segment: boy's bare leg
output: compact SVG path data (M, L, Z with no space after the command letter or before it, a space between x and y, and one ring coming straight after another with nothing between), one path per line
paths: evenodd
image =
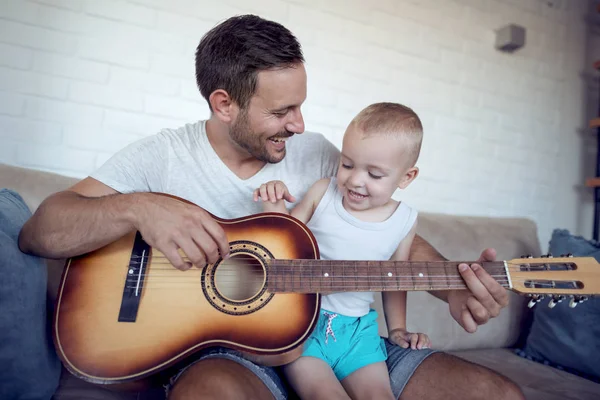
M284 373L289 383L301 399L306 400L317 400L321 399L326 400L349 400L350 398L327 363L317 357L304 356L289 364L284 367ZM387 367L384 372L387 377Z
M388 400L395 400L391 387L387 367L384 361L368 365L357 370L341 381L342 385L351 398L355 400L368 400L373 399Z
M176 382L169 395L169 400L190 400L195 399L218 400L273 399L271 392L255 374L242 365L232 360L212 358L200 361L189 367Z
M434 353L425 359L416 370L406 385L399 400L411 400L415 399L442 400L454 399L467 400L474 399L497 400L525 400L524 395L518 386L507 378L487 368L445 353Z

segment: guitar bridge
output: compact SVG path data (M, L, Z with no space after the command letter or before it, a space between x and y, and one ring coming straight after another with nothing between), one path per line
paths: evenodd
M147 269L148 262L150 258L150 247L143 239L139 231L137 232L128 267L118 319L119 322L135 322L136 320Z

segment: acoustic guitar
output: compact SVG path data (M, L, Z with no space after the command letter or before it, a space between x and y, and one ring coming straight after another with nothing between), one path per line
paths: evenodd
M347 291L423 291L464 289L465 285L457 269L459 262L401 262L385 261L319 260L319 250L314 236L306 226L292 216L276 213L264 213L230 220L213 217L224 229L230 242L231 257L206 266L182 271L175 269L162 254L148 245L138 232L132 232L99 250L67 260L61 280L53 322L53 336L58 354L66 368L75 375L90 382L104 384L120 384L146 378L179 362L201 349L217 345L239 350L251 360L266 365L282 365L300 357L303 342L311 333L319 316L320 293ZM483 263L483 268L505 288L532 297L531 305L546 295L554 296L551 305L570 296L572 307L600 290L600 270L594 258L561 257L557 258L529 258Z

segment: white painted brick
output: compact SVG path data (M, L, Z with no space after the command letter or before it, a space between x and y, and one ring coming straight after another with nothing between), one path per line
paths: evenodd
M86 104L90 104L110 108L116 108L133 111L142 111L143 107L143 99L142 94L130 91L112 87L90 83L82 82L72 82L69 89L69 100Z
M144 69L148 69L150 62L150 54L148 50L138 47L135 43L118 40L109 37L105 38L80 38L79 54L82 58L91 60L107 62L113 64L129 67Z
M322 2L321 0L285 0L286 3L293 4L299 4L309 8L318 8Z
M180 80L180 85L181 89L180 93L182 98L187 100L191 100L195 102L206 103L206 101L203 96L202 96L198 87L195 80L185 79L187 80Z
M176 0L175 3L176 10L180 13L184 15L190 14L200 18L215 22L222 21L236 15L245 14L241 10L237 8L224 3L225 2L212 2L206 3L193 0ZM172 8L171 4L166 8Z
M151 9L122 1L106 0L99 1L87 0L84 4L84 11L89 14L134 24L150 27L154 27L156 23L156 11Z
M23 69L27 69L31 67L33 56L33 51L29 49L24 48L0 43L0 65Z
M65 99L67 94L68 80L40 74L28 71L8 69L0 67L0 90L4 90L19 93L51 97L59 99Z
M146 114L112 110L106 110L105 112L104 127L118 129L146 136L154 134L165 128L177 128L191 121L186 121L148 115Z
M370 22L370 17L371 5L367 2L360 0L330 0L325 2L321 2L320 7L327 12L334 14L348 21L357 21L366 23Z
M102 108L66 102L33 97L29 97L26 102L25 115L30 118L48 121L53 121L63 123L75 123L93 125L97 125L101 124L103 116L103 112Z
M131 3L142 5L142 6L155 9L165 9L169 8L169 3L177 3L177 1L172 1L168 2L168 3L163 0L130 0Z
M147 50L153 53L156 52L170 54L179 54L190 51L191 47L188 47L188 41L170 33L163 32L150 28L142 26L137 26L118 21L108 20L101 17L85 15L81 19L80 28L83 33L88 36L100 39L111 38L118 38L119 43L138 48L142 50Z
M566 159L594 158L593 142L584 141L574 130L597 110L584 104L586 92L578 75L582 70L596 76L586 60L586 37L582 1L560 10L550 9L538 0L379 0L373 1L260 0L256 2L191 0L111 0L107 2L67 0L7 1L11 8L0 9L0 67L0 105L0 123L4 120L0 160L27 166L33 161L22 156L31 148L47 148L56 153L52 160L36 156L35 167L83 177L131 140L208 116L208 107L195 86L193 54L201 36L219 21L235 14L252 12L283 23L301 40L307 60L308 97L303 109L307 130L321 131L335 144L340 146L344 128L359 109L374 101L397 101L412 107L419 115L425 128L424 145L419 163L422 173L418 180L399 195L423 211L502 216L527 215L538 222L542 244L555 224L590 235L589 218L576 212L556 218L556 210L590 210L582 196L570 188L582 186L581 163L564 163ZM495 30L509 22L524 24L529 36L525 47L512 55L494 50ZM63 100L65 84L72 87L70 100ZM584 161L586 174L593 173L593 163ZM551 190L558 187L567 188L558 193Z
M171 96L177 95L182 85L179 79L156 74L143 72L116 66L111 66L110 71L109 85L115 87L148 93Z
M58 8L51 6L41 5L39 8L36 22L37 26L41 26L55 30L73 33L80 33L85 32L85 23L86 19L84 15L77 11Z
M18 142L52 144L56 145L60 144L62 136L62 129L60 125L55 123L27 120L19 118L0 116L0 137L3 143L6 139Z
M309 87L306 104L312 104L321 107L333 107L337 104L339 104L339 98L345 96L339 96L337 91L332 89L326 88L321 88L317 91L311 91ZM316 93L312 96L311 93Z
M307 72L310 76L309 80L313 80L313 76L321 76L327 74L332 76L339 65L336 60L332 55L332 51L318 46L306 46L303 50L306 63L305 64Z
M95 165L95 169L99 168L107 162L114 154L113 152L107 152L109 153L104 152L100 152L96 154Z
M448 33L432 27L423 27L421 33L421 42L424 46L429 45L438 47L445 49L449 49L457 52L461 52L464 45L465 39L448 34Z
M215 23L200 19L200 18L187 15L182 15L171 12L160 11L157 15L157 27L160 31L186 37L196 38L199 43L200 38L213 27L214 27Z
M247 13L260 15L263 18L273 20L281 23L286 21L288 18L289 6L286 2L279 0L255 0L251 1L241 0L227 0L223 2L239 10L238 13Z
M52 168L68 170L75 167L79 170L87 172L91 172L94 167L94 162L95 156L94 152L72 149L62 146L52 146L30 145L26 147L22 146L18 147L17 158L18 162L22 165L30 167L37 167Z
M335 33L339 34L342 33L345 21L337 16L331 15L315 8L300 6L294 4L289 5L289 23L290 29L299 25L306 27L310 27L330 34ZM321 37L328 37L324 35Z
M488 109L483 109L480 107L476 107L466 104L460 104L460 103L456 105L456 114L458 118L471 119L481 121L487 124L492 124L499 123L501 116L501 114L496 111Z
M141 136L119 130L110 129L95 127L91 127L84 125L67 125L64 129L64 144L71 148L99 152L115 153L129 144L141 138Z
M105 83L108 78L109 65L92 61L82 60L72 56L70 57L57 54L41 52L36 52L33 59L33 65L32 70L77 80L89 81L99 83Z
M367 58L358 59L354 57L343 54L330 53L330 56L337 65L344 65L344 70L353 75L359 77L382 81L385 82L389 82L390 78L390 73L389 69L377 59Z
M3 21L0 25L0 41L7 43L43 50L53 51L61 53L70 54L74 53L76 46L76 38L63 33L10 21Z
M461 120L439 114L441 115L436 116L434 123L434 128L442 132L444 136L449 137L452 142L457 138L465 138L470 141L478 136L480 123L473 121L469 121Z
M0 114L15 115L20 115L23 113L25 104L25 97L8 92L0 92Z
M27 23L36 23L38 15L39 5L34 3L30 3L25 1L13 0L3 0L0 9L0 18Z
M73 10L78 11L82 10L82 0L31 0L40 3L51 5L57 7Z
M16 165L18 164L16 159L18 146L17 142L15 142L8 140L2 140L2 146L0 146L0 163L11 165Z
M163 0L131 0L132 3L140 4L140 5L158 10L185 15L195 16L210 21L220 21L235 15L241 14L240 10L222 2L211 2L192 0L171 0L167 2Z
M405 17L399 17L388 13L375 10L371 14L372 24L380 27L388 32L388 42L392 43L398 41L415 41L420 35L423 26ZM395 46L387 44L391 47L395 47Z
M210 115L208 105L204 102L194 102L167 98L160 96L147 95L145 98L145 105L144 110L150 114L180 119L195 120L208 118Z
M175 57L155 54L151 58L151 65L150 69L152 72L171 76L189 79L195 81L195 65L194 54L190 51L188 55L186 56Z

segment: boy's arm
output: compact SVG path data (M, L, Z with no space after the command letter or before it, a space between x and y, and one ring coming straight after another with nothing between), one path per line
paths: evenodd
M330 178L325 178L314 183L309 189L304 197L291 211L291 215L306 224L311 218L315 210L325 193L330 182Z
M310 219L328 187L330 181L329 177L318 181L311 186L305 195L291 211L288 211L285 205L285 201L295 201L295 197L291 195L283 182L279 181L272 181L262 185L260 188L255 190L254 195L254 201L263 200L263 212L277 212L289 214L306 224Z
M392 330L406 329L406 302L407 296L405 291L386 291L382 293L383 307L388 330L388 335ZM396 251L391 258L392 261L407 261L408 259L411 247L416 231L417 222L415 222L413 226L405 238L400 243Z

